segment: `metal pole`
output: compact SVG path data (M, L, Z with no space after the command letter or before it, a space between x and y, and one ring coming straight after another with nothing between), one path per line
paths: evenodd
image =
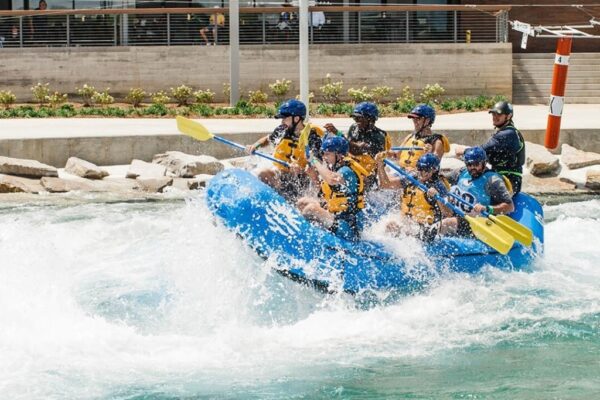
M69 47L70 47L70 16L68 15L66 15L66 46Z
M410 26L409 28L410 22L410 18L409 11L406 11L406 40L405 38L406 43L409 43L410 41Z
M362 16L361 12L359 12L357 13L358 19L357 25L358 33L357 31L358 36L357 37L358 39L358 43L361 43L361 37L362 39L361 30L361 16Z
M266 16L263 12L262 17L262 44L265 45L266 43Z
M457 43L458 39L457 26L457 20L458 22L457 16L457 12L456 10L452 13L454 13L453 20L454 18L454 31L453 33L454 43Z
M171 23L170 14L168 13L166 14L167 30L167 46L170 46L171 44Z
M343 43L348 43L349 41L349 31L350 33L349 24L350 24L349 19L349 12L343 12ZM343 5L346 7L350 5L350 4L349 0L343 0Z
M239 60L239 0L229 0L229 17L230 39L230 104L232 107L236 105L239 100L239 81L240 77Z
M308 11L308 0L300 0L299 7L299 49L300 93L300 100L306 104L308 109L309 99L309 58L308 27L309 16ZM308 119L308 110L306 118Z
M23 32L23 17L19 17L19 42L20 48L23 48L24 37Z

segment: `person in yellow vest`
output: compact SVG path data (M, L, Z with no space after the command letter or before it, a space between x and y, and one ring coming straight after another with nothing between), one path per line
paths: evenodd
M377 169L380 187L390 189L401 189L400 203L401 207L401 216L406 217L387 222L386 231L395 236L402 233L415 236L425 241L431 241L437 237L442 219L445 213L445 207L433 198L435 194L446 195L449 186L439 174L440 166L440 160L435 154L429 153L424 154L417 160L416 171L409 172L429 189L426 194L409 181L401 177L390 177L386 172L383 161L387 153L379 153L376 158L378 165Z
M389 151L391 148L391 139L389 134L385 131L375 126L379 113L377 106L373 103L369 102L362 102L355 105L351 116L355 122L350 127L346 135L350 145L350 154L369 174L365 180L365 189L368 191L376 185L376 164L374 157L379 153L383 151ZM327 124L323 127L329 132L337 132L337 129L331 124Z
M348 157L349 143L344 137L331 135L326 137L322 143L322 161L315 157L311 158L309 168L318 175L321 185L319 198L305 197L299 199L297 204L300 211L307 219L318 222L338 236L347 240L353 241L358 239L363 225L364 191L364 178L367 173L353 158Z
M433 153L441 160L444 154L450 150L450 144L448 140L444 135L432 132L432 126L435 121L436 115L434 108L426 104L419 104L411 110L408 116L413 122L414 128L414 132L406 137L400 146L403 147L415 147L420 149L408 150L403 150L393 154L388 154L388 157L397 158L399 166L408 170L415 169L417 161L423 154L429 153Z
M211 30L213 37L213 45L216 45L218 36L218 28L225 28L225 18L224 14L216 12L218 13L211 14L209 18L209 22L208 26L206 26L200 29L200 34L205 42L206 46L211 44L207 37L207 33ZM219 8L219 6L214 6L214 8Z
M258 149L270 144L275 147L273 155L276 159L289 163L289 168L277 163L273 163L273 167L261 170L258 175L259 179L274 188L287 199L294 201L309 187L310 180L304 169L307 165L306 146L301 143L301 136L306 126L304 122L307 110L303 102L295 99L289 99L280 105L276 118L281 118L281 124L270 134L261 138L251 145L246 146L247 153L251 154ZM321 159L321 147L323 131L317 128L309 127L306 144L310 153L317 158Z

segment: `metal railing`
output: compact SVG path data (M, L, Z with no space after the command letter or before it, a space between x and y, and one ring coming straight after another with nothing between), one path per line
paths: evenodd
M193 45L208 44L225 45L229 44L228 7L214 8L184 8L100 9L0 11L0 47L24 47L57 46L64 47L87 46ZM388 5L384 6L320 6L310 7L311 23L309 27L309 43L425 43L506 42L508 38L508 12L511 6L414 6ZM298 43L298 7L241 7L240 12L240 44L273 44Z

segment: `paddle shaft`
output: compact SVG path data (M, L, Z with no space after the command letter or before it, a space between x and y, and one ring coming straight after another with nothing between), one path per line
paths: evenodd
M391 150L394 151L402 151L419 150L423 150L423 148L421 147L392 147Z
M468 206L469 207L473 207L473 204L470 203L466 201L459 196L451 192L448 192L448 195L455 199L464 205ZM486 217L490 217L490 214L486 211L482 211L482 213L481 214Z
M289 168L289 164L287 162L280 160L261 152L255 151L252 154L259 156L282 165ZM237 143L228 140L218 136L214 135L213 134L213 139L214 139L220 142L237 148L242 150L246 150L246 147Z
M424 192L427 193L428 188L400 167L396 165L391 161L386 159L384 163L391 168L403 176L408 180L414 185ZM444 198L438 195L434 195L434 199L440 202L452 210L456 214L462 217L466 216L461 210Z

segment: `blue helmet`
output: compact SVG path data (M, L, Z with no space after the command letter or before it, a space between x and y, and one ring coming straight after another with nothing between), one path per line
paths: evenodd
M431 153L426 153L419 158L416 165L417 170L426 170L424 171L433 170L439 170L440 164L440 160L435 154Z
M298 100L294 99L289 99L280 105L278 112L275 118L283 118L291 116L296 116L300 117L304 119L306 115L306 107L304 103Z
M427 104L419 104L412 109L407 118L414 118L421 117L428 118L431 126L434 122L436 116L435 109Z
M360 117L360 116L377 121L379 114L377 106L373 103L369 102L361 102L354 107L352 114L353 117Z
M463 157L466 164L471 163L479 163L487 161L487 155L484 149L479 146L471 147L466 149Z
M348 140L343 137L339 136L327 136L323 141L321 147L321 151L326 152L333 152L345 155L349 152L349 144Z

